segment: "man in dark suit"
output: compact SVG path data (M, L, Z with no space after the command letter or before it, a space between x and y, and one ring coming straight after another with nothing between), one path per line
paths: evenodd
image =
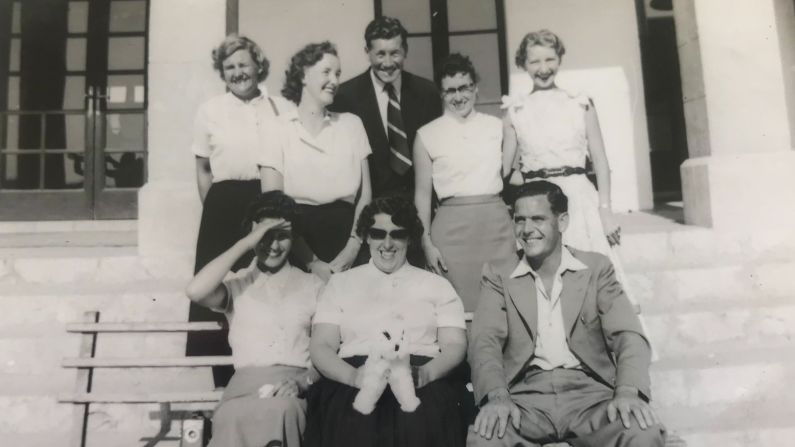
M441 115L442 109L439 92L432 82L403 70L403 64L408 52L407 32L398 19L387 17L378 17L367 25L364 35L366 44L365 50L371 65L367 71L347 81L340 86L331 109L335 111L353 113L360 117L366 130L372 151L369 161L373 198L394 194L399 194L413 200L414 179L411 157L411 151L417 129Z
M616 278L610 259L600 254L576 250L562 245L562 233L568 225L567 198L558 186L545 181L522 184L514 195L514 231L523 251L523 258L485 266L481 296L474 317L470 335L469 354L475 397L481 408L468 436L468 446L537 446L552 442L567 442L573 446L624 446L647 447L664 445L665 433L648 403L650 392L649 371L651 352L639 320Z

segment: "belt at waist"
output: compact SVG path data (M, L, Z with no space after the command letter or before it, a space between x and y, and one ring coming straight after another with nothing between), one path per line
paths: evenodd
M522 172L524 180L530 180L530 179L555 177L577 175L585 175L588 171L583 167L562 166L564 167L526 171L528 172Z
M451 206L464 205L481 204L498 202L502 201L498 195L494 194L485 194L483 195L479 195L455 197L448 197L441 200L441 206Z

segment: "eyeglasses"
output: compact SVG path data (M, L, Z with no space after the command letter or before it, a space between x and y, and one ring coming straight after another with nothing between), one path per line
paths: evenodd
M458 93L465 94L472 93L475 88L475 83L468 83L457 87L453 87L442 90L443 95L448 96L452 96Z
M389 235L391 239L396 240L407 240L409 237L409 231L405 229L398 229L392 230L388 232L386 230L374 228L367 229L367 234L370 239L377 240L383 240Z

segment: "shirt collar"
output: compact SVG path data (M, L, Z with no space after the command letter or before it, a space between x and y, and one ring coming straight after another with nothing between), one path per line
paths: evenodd
M567 271L576 271L589 268L585 264L573 256L566 246L562 246L560 266L556 272L557 276L562 276L563 273ZM535 278L537 274L528 263L527 258L523 256L518 264L509 277L514 278L530 274Z
M462 118L445 108L443 114L445 118L457 124L466 124L475 120L479 114L474 108L466 118Z
M370 76L373 83L374 88L377 93L387 93L384 91L385 83L379 79L371 68L370 71ZM401 72L397 78L392 83L395 89L395 92L399 99L401 95L402 75L402 69Z
M256 269L259 274L259 280L272 284L279 288L285 285L290 275L290 272L293 268L289 262L285 262L284 266L278 271L274 273L269 274L259 270L259 268L256 264L256 257L254 260L255 264L254 268Z
M382 271L376 267L372 258L368 262L367 266L373 275L376 275L380 277L394 278L404 273L409 271L411 267L407 260L399 269L391 273L386 273Z
M243 105L250 104L256 104L268 98L268 94L267 87L263 84L258 84L259 95L255 97L248 101L244 101L240 99L231 92L227 92L228 97L235 101L234 103Z

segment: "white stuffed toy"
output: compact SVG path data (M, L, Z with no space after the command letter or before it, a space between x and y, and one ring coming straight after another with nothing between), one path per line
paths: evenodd
M409 354L405 340L405 330L396 328L392 328L381 331L376 335L379 342L375 344L362 368L364 373L362 384L353 402L353 407L362 414L369 414L373 411L378 400L388 384L404 412L413 412L421 402L416 395L409 360Z

